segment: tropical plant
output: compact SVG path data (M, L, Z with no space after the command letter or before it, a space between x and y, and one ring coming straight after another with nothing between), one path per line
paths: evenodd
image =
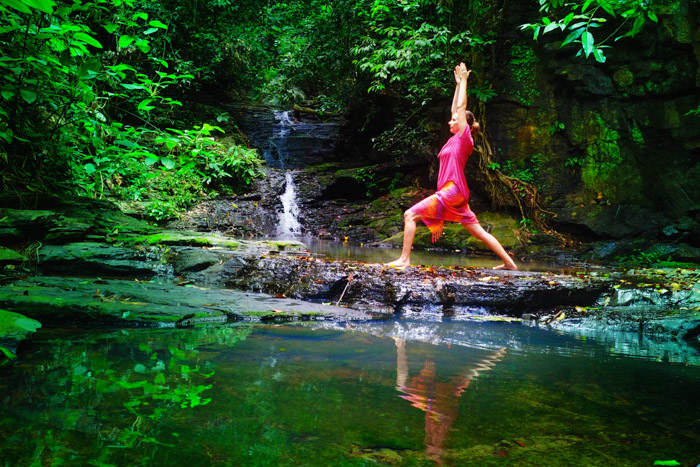
M71 3L48 0L0 0L0 155L4 163L1 172L3 188L72 192L89 196L101 196L108 190L129 195L130 199L140 199L142 192L155 191L164 186L185 186L197 193L215 180L231 177L234 184L246 184L261 173L259 161L251 151L234 145L229 148L213 140L210 133L215 127L201 125L193 131L166 130L173 109L183 105L170 94L169 88L185 84L194 78L193 74L174 72L170 69L170 61L182 68L183 62L171 47L172 34L167 23L153 17L153 12L164 13L158 2L138 3L134 0L99 0ZM192 197L179 197L177 208L185 207ZM163 185L150 182L161 179ZM157 198L169 194L167 189Z
M610 43L626 37L631 37L640 32L648 21L656 23L658 19L652 2L644 0L622 0L618 1L598 0L572 1L558 0L539 0L541 17L539 22L520 25L521 30L533 30L533 39L537 40L541 35L559 31L568 33L559 47L564 47L570 44L577 44L578 50L577 55L584 55L587 59L591 54L599 62L606 62L606 57L603 50L610 47ZM610 27L605 27L608 22L612 23Z

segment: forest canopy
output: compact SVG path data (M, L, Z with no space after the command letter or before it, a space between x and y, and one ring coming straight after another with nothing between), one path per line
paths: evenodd
M430 101L448 96L450 83L446 76L455 62L465 61L476 71L468 92L480 104L495 96L492 77L497 34L502 34L504 3L492 0L334 0L241 2L233 0L75 0L0 0L0 149L3 189L74 193L98 198L108 193L132 200L150 200L151 216L164 219L193 202L203 192L243 189L262 173L260 158L235 135L225 135L218 121L194 121L181 117L198 91L213 89L235 98L263 100L283 107L305 102L322 113L344 111L356 102L368 102L371 109L375 95L387 99L396 115L411 116ZM613 2L590 0L566 3L561 0L539 0L520 29L532 32L532 39L558 34L564 36L560 45L585 58L605 61L605 50L617 39L636 34L657 18L649 2L637 0ZM527 41L528 33L512 31Z

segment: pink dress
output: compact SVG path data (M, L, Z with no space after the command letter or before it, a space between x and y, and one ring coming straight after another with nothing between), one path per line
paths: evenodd
M438 155L440 159L440 165L438 179L438 192L412 206L409 210L420 216L426 225L435 236L435 240L441 235L444 221L451 221L463 224L478 224L478 219L468 206L469 191L464 173L466 163L473 150L473 139L468 125L462 134L458 132L447 141Z

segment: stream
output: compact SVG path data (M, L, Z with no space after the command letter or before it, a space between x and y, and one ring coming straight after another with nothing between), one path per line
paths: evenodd
M676 460L682 465L695 465L700 459L700 413L696 399L700 389L699 365L613 350L603 343L509 323L422 322L397 319L381 323L282 325L232 325L181 330L42 330L19 348L19 364L0 368L3 416L0 420L3 465L75 465L89 460L98 465L496 465L651 465L658 460Z
M210 204L202 213L197 233L170 234L174 266L120 244L75 244L66 254L60 245L42 247L46 278L18 278L5 289L5 303L45 325L16 346L16 357L0 366L0 467L20 465L275 465L525 465L679 465L694 466L700 463L700 355L696 339L660 339L625 326L611 327L614 318L624 307L644 313L645 326L653 308L664 317L684 308L679 302L666 309L659 296L693 297L693 288L669 272L668 286L628 291L631 281L619 280L609 316L596 327L584 327L555 309L543 324L488 312L501 309L537 315L532 303L566 306L567 312L587 313L587 292L606 285L592 280L596 267L584 264L568 271L564 263L521 264L523 272L506 276L473 268L490 268L500 263L495 256L474 256L460 252L414 251L413 262L454 269L403 273L353 261L379 263L395 260L400 250L308 238L296 193L296 169L323 161L333 152L337 123L310 124L287 112L258 109L242 127L265 123L257 133L247 130L274 172L276 200L262 194ZM237 250L244 241L211 232L229 229L234 223L267 226L266 238L302 239L309 252L273 242L245 255ZM167 269L166 285L118 271L151 271L156 266ZM390 309L371 321L362 304L374 303ZM79 270L73 277L52 277L51 260L64 276L70 262ZM99 313L104 310L101 325L79 320ZM70 326L61 323L60 313L75 311ZM299 319L297 323L259 322L263 319ZM357 310L339 306L344 296ZM322 303L303 301L317 293Z

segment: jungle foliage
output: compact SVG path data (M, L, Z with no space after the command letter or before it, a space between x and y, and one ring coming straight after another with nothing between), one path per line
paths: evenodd
M212 122L185 120L191 96L205 88L284 106L299 104L313 107L320 113L344 111L360 103L368 123L373 116L389 123L374 136L375 150L398 156L410 154L434 140L428 108L451 97L450 69L463 60L474 70L469 86L470 104L482 122L488 118L483 104L496 95L493 83L498 67L494 60L502 32L504 4L496 0L302 0L247 2L229 0L0 0L0 155L3 165L0 178L4 189L69 192L96 197L112 193L131 200L149 200L154 218L166 218L204 194L221 189L240 190L262 174L259 157L234 137L224 138L223 129ZM558 31L569 33L564 43L578 44L578 54L603 61L605 48L613 40L638 33L647 22L657 20L649 4L642 0L564 2L560 0L540 0L540 12L532 5L533 22L521 27L533 30L535 38Z

